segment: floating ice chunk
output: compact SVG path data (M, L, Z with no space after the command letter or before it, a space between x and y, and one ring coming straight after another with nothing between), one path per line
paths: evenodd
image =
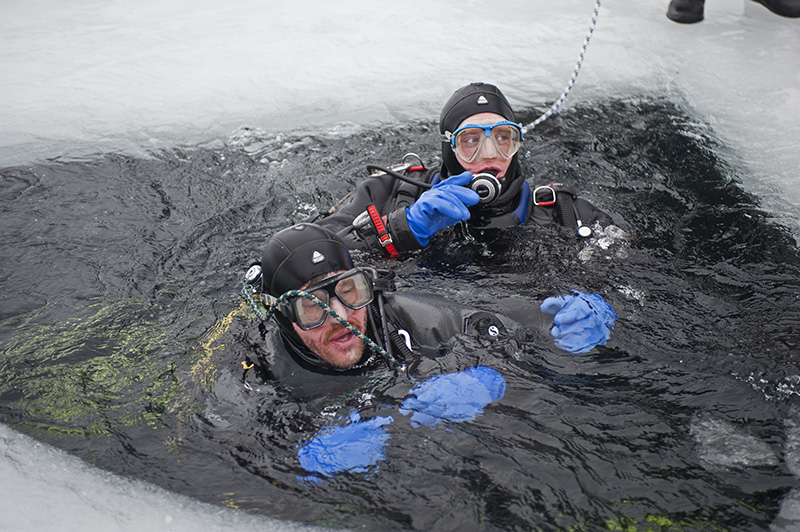
M731 423L714 417L710 415L699 415L693 419L690 433L699 444L698 455L701 461L712 468L736 468L777 465L778 459L775 454L767 444Z

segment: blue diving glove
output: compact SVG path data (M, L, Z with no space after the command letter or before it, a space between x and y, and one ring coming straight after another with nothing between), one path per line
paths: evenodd
M464 186L472 180L472 174L467 171L461 174L447 178L423 193L411 206L406 209L406 217L410 228L419 243L424 246L428 244L430 237L439 231L456 223L469 219L470 215L468 207L477 204L481 198L476 192Z
M549 332L555 338L554 342L557 347L573 353L583 353L587 352L597 345L604 345L610 337L611 331L618 317L612 308L598 294L585 294L574 290L576 295L558 296L545 299L540 308L544 313L555 314L553 319L554 325Z
M478 366L460 372L435 376L425 381L410 392L413 396L404 400L399 411L404 415L412 414L411 418L413 423L431 426L443 421L460 422L473 420L482 413L484 406L503 397L506 387L505 380L499 372L488 367Z
M391 416L373 418L362 422L357 412L350 416L351 423L345 426L324 427L307 443L298 450L298 460L305 470L330 477L336 473L344 471L357 472L366 472L368 467L385 458L384 449L391 436L384 427L394 421Z

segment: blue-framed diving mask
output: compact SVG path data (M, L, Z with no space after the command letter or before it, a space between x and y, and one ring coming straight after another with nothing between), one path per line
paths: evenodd
M484 149L484 145L488 143L494 150L498 158L508 159L514 156L521 146L523 138L522 125L509 121L503 121L488 125L466 124L452 132L446 131L443 136L443 140L447 141L462 160L468 163L473 162Z

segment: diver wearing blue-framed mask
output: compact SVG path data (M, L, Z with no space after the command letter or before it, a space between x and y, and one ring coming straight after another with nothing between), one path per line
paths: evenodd
M542 183L533 188L524 177L519 161L524 145L523 128L508 100L495 85L477 82L458 88L444 105L439 122L442 164L438 169L429 169L417 155L407 153L400 164L389 168L370 165L371 174L331 212L316 218L315 222L333 229L351 249L379 250L385 255L396 258L409 251L427 246L433 236L452 226L459 226L475 239L491 239L506 229L524 225L562 225L581 237L591 236L593 225L607 226L612 223L611 217L576 195L572 188L561 183Z

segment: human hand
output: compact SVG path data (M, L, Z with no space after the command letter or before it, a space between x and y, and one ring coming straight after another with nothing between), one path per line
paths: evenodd
M420 384L410 392L411 396L404 400L399 411L404 415L412 414L411 421L428 427L444 421L457 422L471 421L482 413L484 407L503 397L506 387L505 379L496 370L483 366L477 366L455 373L434 376Z
M477 204L480 198L478 194L469 188L465 187L472 179L472 173L467 171L461 174L447 178L422 194L406 211L406 217L412 232L420 244L424 246L428 244L430 237L439 231L461 221L469 219L470 215L468 207Z
M343 471L356 472L366 472L370 466L385 458L384 449L391 436L386 428L393 420L392 416L374 418L364 421L360 420L360 415L356 412L350 416L350 423L344 426L332 426L323 428L308 442L298 450L298 459L304 470L330 477Z
M604 345L610 337L611 331L618 317L610 305L597 294L586 294L576 291L576 295L558 296L545 299L540 308L544 313L555 314L553 319L554 325L549 332L555 338L554 342L557 347L573 353L583 353L587 352L597 345Z

